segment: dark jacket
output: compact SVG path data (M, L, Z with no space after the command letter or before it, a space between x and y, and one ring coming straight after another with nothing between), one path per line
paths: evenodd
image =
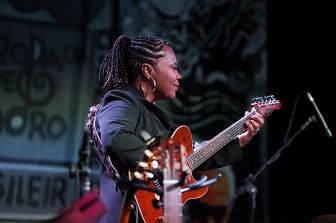
M111 91L106 94L102 100L97 115L97 130L100 135L104 149L120 175L127 177L127 173L136 169L137 163L141 157L146 146L146 142L141 135L141 131L145 131L151 136L161 134L163 138L169 137L169 134L177 127L169 116L165 112L155 105L145 100L141 94L134 86L128 85L124 89ZM99 219L98 223L115 223L119 222L119 215L122 207L123 197L122 190L116 190L116 184L107 173L104 167L100 164L100 196L108 210L108 214ZM233 141L220 150L214 155L199 166L196 170L204 170L217 168L232 164L242 159L242 152L237 139ZM132 216L130 222L136 222Z

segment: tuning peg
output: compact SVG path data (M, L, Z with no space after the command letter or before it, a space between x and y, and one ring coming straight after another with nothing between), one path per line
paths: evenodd
M150 178L148 179L153 179L154 178L154 174L151 172L146 171L145 173L146 177Z
M157 169L159 166L159 164L157 160L153 160L151 163L151 165L153 169Z
M150 165L146 162L143 162L141 161L137 164L141 167L146 168Z
M135 177L140 180L143 179L144 179L144 175L141 173L137 171L135 171L133 175Z
M154 155L150 150L146 149L144 152L144 154L148 157L152 157Z
M254 103L258 103L267 101L271 101L275 99L274 96L275 95L267 95L269 96L257 97L252 99Z

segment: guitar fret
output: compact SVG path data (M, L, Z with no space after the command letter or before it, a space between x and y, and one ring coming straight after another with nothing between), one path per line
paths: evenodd
M239 134L243 132L245 129L244 123L253 116L256 112L256 110L251 110L250 113L240 119L231 126L221 132L206 144L202 145L198 148L189 156L187 156L187 162L190 168L193 170L195 169L213 155L227 144L232 140Z

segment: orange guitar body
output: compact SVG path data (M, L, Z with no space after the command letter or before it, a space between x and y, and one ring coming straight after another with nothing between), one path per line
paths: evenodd
M135 195L143 220L147 223L158 222L163 222L163 218L164 214L162 205L158 208L154 208L153 202L163 202L161 197L153 192L145 190L138 190ZM179 126L173 133L170 138L186 147L186 152L185 156L189 155L189 154L193 153L192 140L192 136L190 130L187 126ZM196 199L204 196L210 187L206 186L199 189L192 190L183 192L182 195L182 202L183 206L189 199ZM191 173L189 173L189 176L187 176L186 184L182 188L186 187L190 184L196 182ZM149 187L155 188L154 184L150 181L148 184Z

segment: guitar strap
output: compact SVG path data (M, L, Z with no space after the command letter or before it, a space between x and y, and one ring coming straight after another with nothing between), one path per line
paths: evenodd
M92 141L95 149L100 159L102 164L103 164L111 178L114 179L115 177L118 173L116 169L113 165L111 161L109 156L106 156L102 142L96 128L96 114L94 117L93 124L93 128L92 137L93 137Z
M119 174L118 173L116 169L113 165L110 159L110 157L105 155L105 153L103 145L96 127L96 114L95 114L93 122L93 130L92 135L93 139L92 141L96 151L102 163L106 169L108 173L113 180L115 180L115 176ZM131 207L132 202L133 211L135 214L135 222L138 223L139 221L139 217L137 216L140 216L136 201L132 199L129 204L125 205L123 200L123 210ZM129 219L129 212L127 216L124 214L120 216L119 222L123 223L122 222ZM125 195L126 193L126 198L128 198L127 196L127 192L123 190L120 191ZM118 187L118 182L116 182L116 190Z

